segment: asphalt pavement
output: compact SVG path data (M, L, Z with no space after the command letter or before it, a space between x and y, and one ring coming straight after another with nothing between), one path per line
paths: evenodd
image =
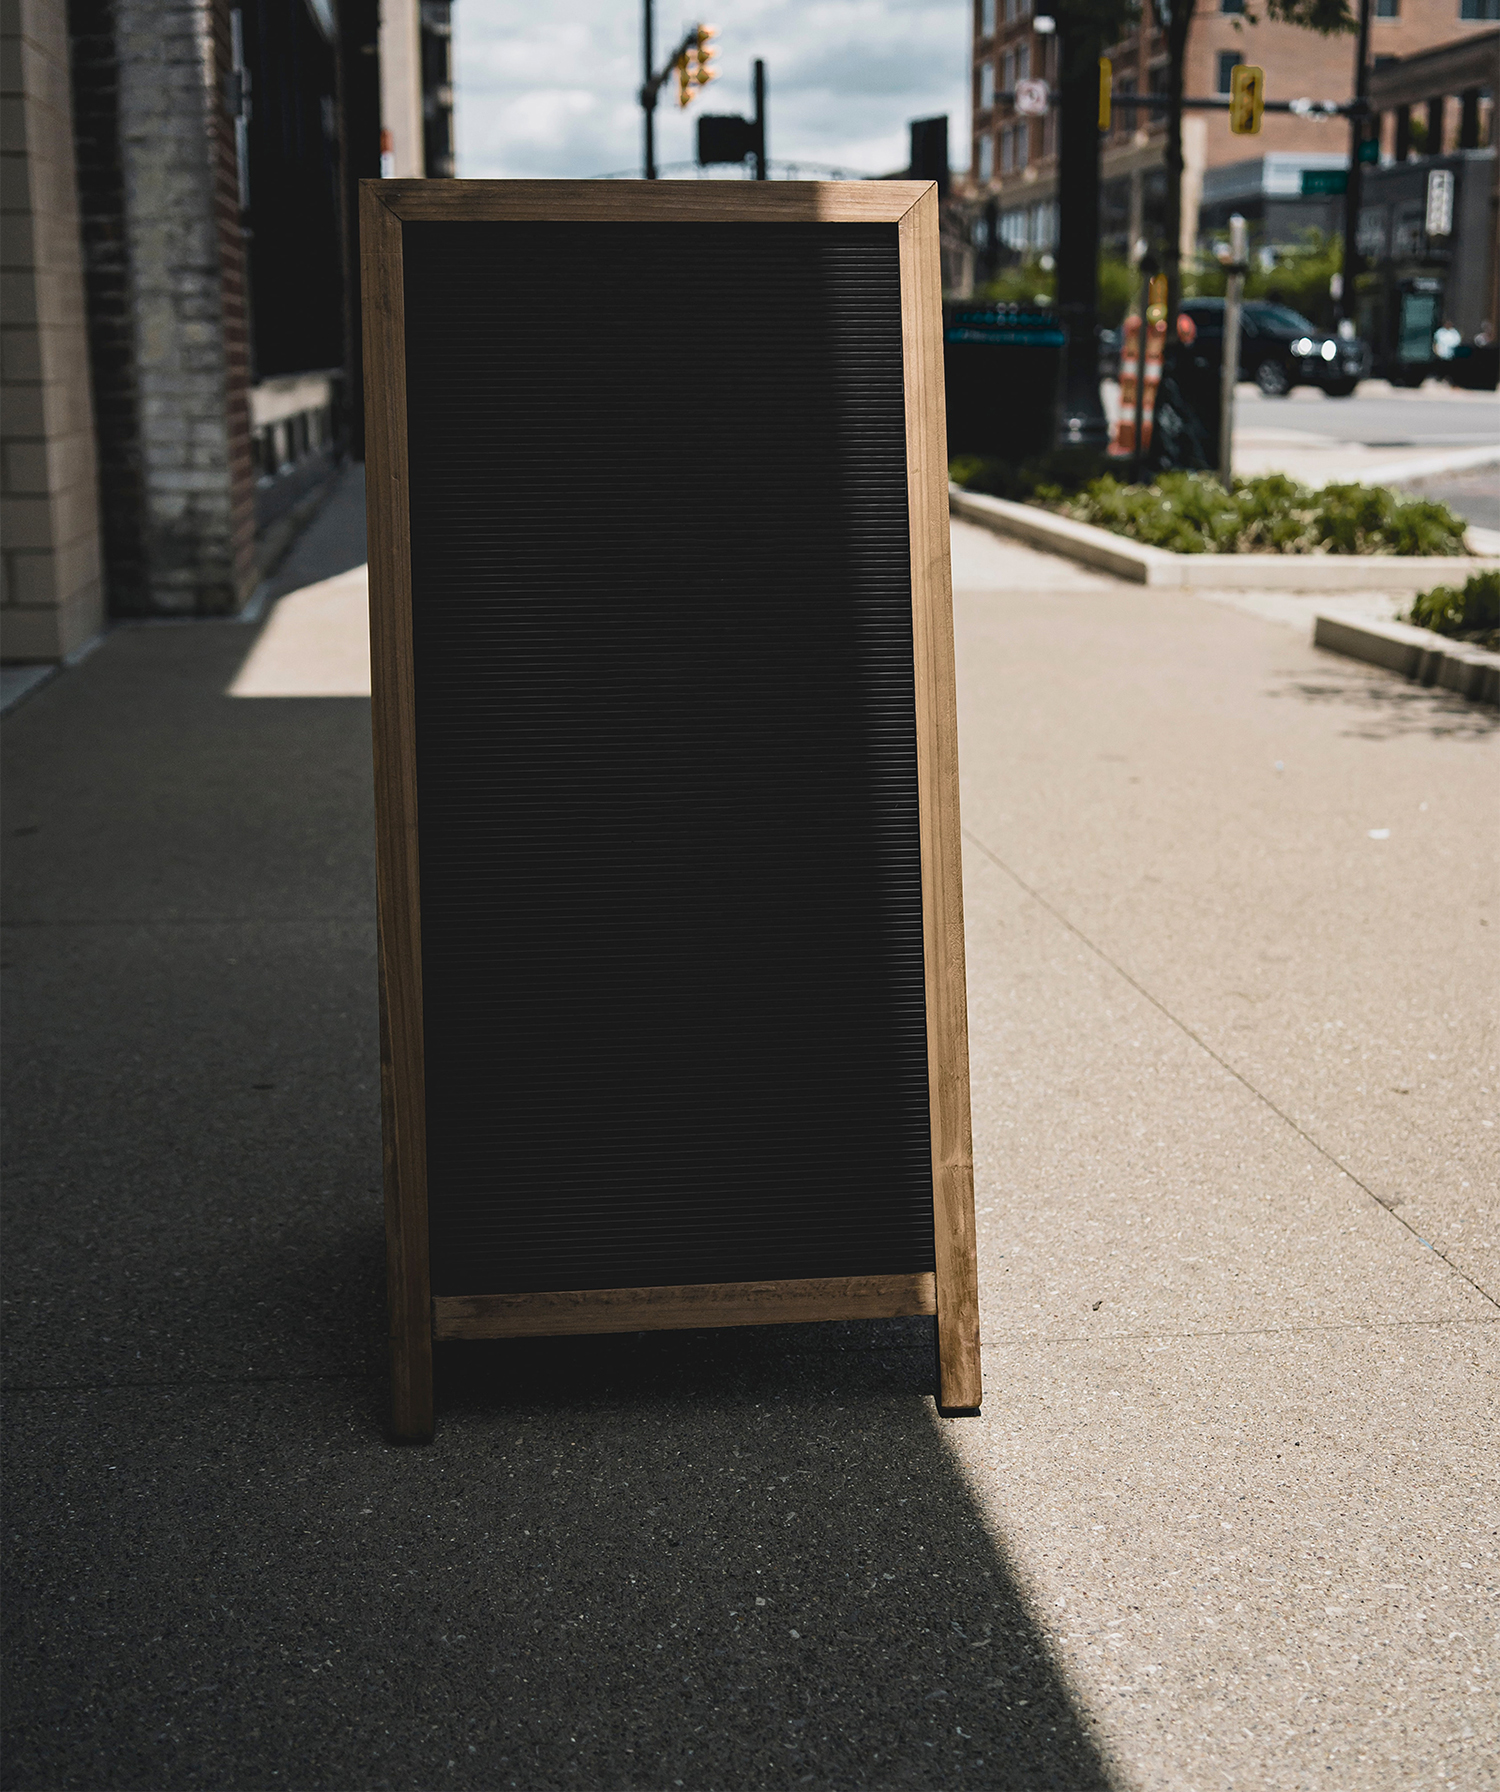
M1237 389L1237 423L1242 426L1286 428L1374 448L1466 448L1494 443L1500 458L1500 397L1494 392L1477 393L1429 385L1414 390L1390 389L1385 382L1370 381L1348 398L1333 399L1315 388L1301 386L1284 398L1266 398L1253 385L1243 384Z
M1483 1787L1499 1776L1486 1610L1497 1579L1495 1113L1497 722L1493 713L1313 651L1304 630L1195 597L1124 586L958 526L954 531L986 1404L978 1421L936 1417L928 1321L449 1348L440 1354L437 1441L406 1449L386 1441L368 701L357 695L276 695L298 599L258 630L228 623L123 628L6 719L6 1784L17 1788L334 1787ZM335 581L362 559L359 487L351 480L294 551L278 590ZM347 686L355 615L340 599L301 610Z

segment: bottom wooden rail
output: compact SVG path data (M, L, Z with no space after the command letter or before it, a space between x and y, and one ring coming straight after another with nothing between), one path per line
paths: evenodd
M935 1279L931 1272L905 1274L634 1288L437 1296L432 1301L433 1337L440 1340L504 1338L773 1324L931 1315L936 1312Z

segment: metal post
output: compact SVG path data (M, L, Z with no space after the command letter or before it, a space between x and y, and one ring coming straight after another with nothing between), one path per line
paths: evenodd
M1246 220L1236 213L1229 219L1230 251L1227 275L1222 344L1218 470L1220 480L1227 492L1232 488L1232 447L1235 393L1238 371L1241 325L1241 305L1244 281L1248 266L1248 241Z
M754 178L759 181L768 179L768 166L766 142L766 115L765 66L762 60L756 59L754 63L753 87L754 91L755 146L754 153Z
M640 97L644 114L644 178L651 181L657 178L654 149L654 114L656 91L653 82L654 67L653 20L653 0L643 0L644 24L644 79Z
M1068 333L1063 394L1056 438L1058 447L1102 450L1109 440L1109 429L1099 397L1098 348L1096 332L1100 218L1099 43L1096 30L1070 23L1059 16L1060 107L1058 120L1059 236L1057 251L1057 311Z
M1350 158L1345 197L1344 240L1337 315L1340 321L1356 318L1356 283L1359 272L1358 227L1362 196L1362 164L1359 159L1367 115L1369 46L1371 26L1371 0L1360 0L1354 87L1354 107L1350 117Z
M1150 285L1159 268L1153 256L1143 256L1140 266L1142 281L1140 293L1137 338L1136 381L1134 415L1132 470L1132 481L1140 484L1144 467L1145 446L1143 441L1145 398L1145 369Z

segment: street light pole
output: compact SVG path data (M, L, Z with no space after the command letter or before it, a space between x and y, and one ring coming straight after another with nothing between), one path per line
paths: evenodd
M1369 45L1371 22L1371 0L1360 0L1354 88L1354 103L1350 117L1350 155L1345 197L1344 240L1337 315L1340 321L1356 319L1356 282L1359 271L1358 228L1362 196L1362 164L1360 158L1367 114Z
M754 177L758 182L768 179L765 102L765 66L763 60L757 58L754 63L753 85L755 130Z
M644 26L644 79L640 97L644 114L644 178L651 181L657 178L654 148L654 112L656 101L656 88L654 84L653 0L643 0Z

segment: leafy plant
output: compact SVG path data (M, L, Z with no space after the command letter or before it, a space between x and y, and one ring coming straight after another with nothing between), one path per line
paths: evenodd
M1046 267L1041 259L1031 259L1001 271L976 290L976 298L984 302L1026 305L1053 304L1056 290L1056 267ZM1114 328L1137 304L1141 282L1138 271L1123 259L1115 256L1101 256L1098 266L1097 319L1102 326Z
M1018 500L1028 500L1143 543L1182 553L1398 554L1420 556L1464 555L1465 522L1443 505L1376 486L1334 484L1315 491L1280 473L1236 480L1230 493L1210 474L1165 472L1150 486L1121 484L1110 472L1100 472L1098 456L1047 456L1018 468L999 461L954 460L949 471L956 484Z
M964 488L1018 502L1039 498L1046 504L1059 504L1101 476L1107 464L1106 457L1096 450L1060 449L1018 464L1007 460L973 456L957 456L948 464L951 482Z
M1268 269L1255 263L1246 279L1244 297L1281 303L1299 312L1321 328L1331 330L1335 321L1335 308L1329 284L1342 265L1342 241L1318 230L1307 230L1298 246L1278 248L1274 264ZM1211 259L1203 258L1183 270L1184 297L1224 297L1226 278L1223 268Z
M1055 269L1044 268L1039 260L1033 259L1002 270L976 290L975 297L982 302L1011 304L1029 307L1038 304L1051 305L1055 291Z
M1472 641L1487 648L1500 648L1500 572L1490 571L1472 575L1462 587L1440 586L1416 596L1408 618L1411 622L1449 637Z

